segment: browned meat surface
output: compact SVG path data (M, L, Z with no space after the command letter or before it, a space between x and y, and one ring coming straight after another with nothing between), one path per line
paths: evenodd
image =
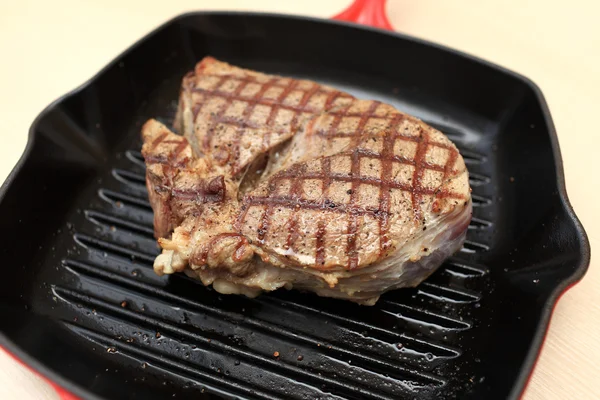
M193 72L184 77L181 90L176 126L189 140L196 155L204 157L214 164L227 167L233 176L239 174L257 157L289 139L312 118L325 110L348 104L353 101L352 96L329 87L306 81L267 75L234 67L208 57L199 62Z
M206 57L183 81L176 126L185 136L176 135L152 119L143 128L143 153L147 166L147 184L155 216L155 231L164 252L155 261L155 271L160 274L182 271L223 293L242 293L250 296L282 287L313 291L324 296L343 298L365 304L374 304L381 293L394 288L416 285L428 276L450 255L461 247L471 216L471 201L466 166L456 147L441 133L417 119L376 101L358 100L347 94L312 82L266 75L234 67Z

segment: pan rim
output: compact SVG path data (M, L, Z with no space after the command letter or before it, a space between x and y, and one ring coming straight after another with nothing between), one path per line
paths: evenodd
M122 52L90 78L77 87L56 99L43 109L33 122L29 130L27 143L23 153L0 188L0 204L4 198L9 187L29 159L36 140L37 125L54 107L84 90L102 75L117 65L125 57L150 38L171 25L179 23L188 18L200 16L235 16L247 18L261 17L317 23L354 29L386 35L456 55L497 71L522 82L533 91L537 101L540 105L544 120L547 125L553 154L555 161L556 182L561 205L567 216L572 223L580 246L580 262L570 275L557 284L549 294L540 314L540 318L530 346L519 373L509 394L509 398L520 398L524 392L542 348L554 308L563 293L582 279L589 267L591 252L588 237L569 200L566 189L563 163L556 132L549 108L540 88L530 79L506 68L452 48L408 35L342 21L305 16L263 12L223 11L196 11L180 14L155 28ZM31 369L70 392L82 398L102 399L96 395L55 371L11 340L4 332L0 332L0 346L23 362Z

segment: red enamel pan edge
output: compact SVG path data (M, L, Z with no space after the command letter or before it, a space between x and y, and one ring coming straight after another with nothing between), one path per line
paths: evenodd
M553 302L550 307L550 314L547 320L547 325L542 334L541 343L537 346L537 354L535 354L535 359L529 371L524 384L519 395L519 398L522 399L531 381L539 360L548 336L548 332L554 315L555 310L559 302L566 293L580 282L581 282L581 279L569 284L564 288L558 294ZM533 348L535 349L536 347L534 344Z
M7 350L3 349L5 353L12 357L16 361L38 376L45 380L57 393L61 400L79 400L79 398L69 392L68 391L52 381L41 373L30 367L24 362L18 358L18 357Z

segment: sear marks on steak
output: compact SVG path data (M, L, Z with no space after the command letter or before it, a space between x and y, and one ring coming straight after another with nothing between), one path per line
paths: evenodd
M231 66L207 56L195 66L195 70L184 77L182 85L175 127L187 137L196 156L206 157L210 162L220 166L228 166L233 176L238 175L259 155L288 140L312 118L317 114L337 106L347 105L353 101L353 97L347 94L326 86L307 81L267 75Z
M323 296L345 299L368 305L374 304L383 292L397 288L417 285L462 246L471 217L471 200L466 167L456 147L446 136L417 119L376 101L359 100L347 94L313 82L267 75L234 67L207 56L183 80L175 126L184 136L176 135L155 120L148 121L142 129L149 195L155 215L155 233L164 252L156 258L154 269L160 275L182 271L223 293L239 293L251 296L283 287L311 291Z

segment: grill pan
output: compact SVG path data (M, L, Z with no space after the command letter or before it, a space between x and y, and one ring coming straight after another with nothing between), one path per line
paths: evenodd
M526 78L463 54L402 35L335 21L267 14L210 12L187 14L170 21L133 46L83 86L49 106L34 122L25 153L1 189L0 205L5 278L1 282L0 345L76 397L96 399L229 398L472 399L519 398L531 373L558 295L582 277L589 263L589 243L568 202L556 134L545 102L538 88ZM254 299L221 295L181 275L158 278L151 267L158 248L152 236L152 212L146 195L139 129L150 116L170 125L174 115L181 76L208 54L231 63L264 72L309 79L337 87L360 98L377 99L416 116L447 134L459 146L470 173L475 211L464 248L417 288L387 292L373 308L292 291L278 291Z

